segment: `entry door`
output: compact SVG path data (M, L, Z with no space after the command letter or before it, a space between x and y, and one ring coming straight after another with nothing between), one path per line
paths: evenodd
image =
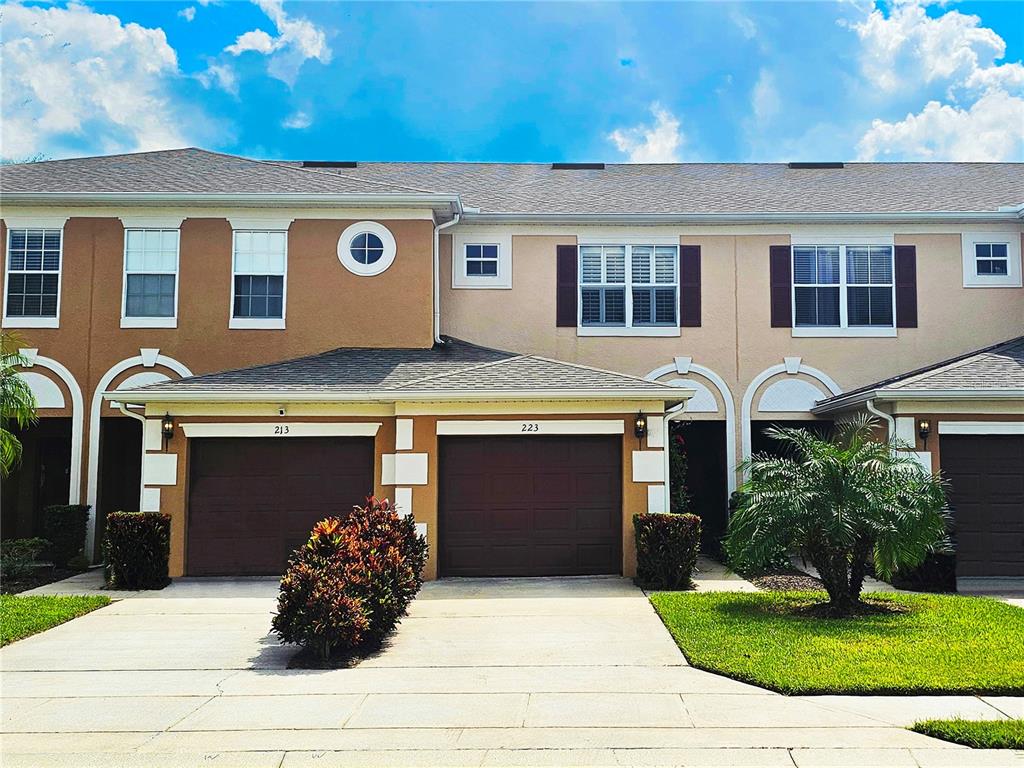
M528 437L482 437L448 437L440 439L440 572L448 576L525 576L615 574L621 572L622 532L622 437L590 436Z
M187 531L187 574L192 575L276 575L283 572L290 554L308 539L313 524L330 515L345 515L372 493L374 458L372 438L299 438L212 438L191 440L189 505Z

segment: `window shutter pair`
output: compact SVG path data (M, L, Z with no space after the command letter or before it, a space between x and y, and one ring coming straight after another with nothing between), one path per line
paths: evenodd
M916 247L911 245L896 245L894 255L895 299L895 326L902 328L917 327L916 252ZM770 314L772 327L792 327L792 273L791 246L770 246Z
M578 312L577 306L578 292L578 250L576 245L557 245L556 252L556 327L576 327ZM680 247L679 277L680 325L684 327L699 327L701 323L701 271L700 246L686 245Z

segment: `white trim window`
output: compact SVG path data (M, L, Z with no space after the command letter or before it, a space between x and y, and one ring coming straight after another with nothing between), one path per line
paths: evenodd
M121 328L176 327L178 296L179 229L150 229L126 228L125 233Z
M511 261L512 237L508 230L493 230L472 227L454 234L452 256L452 288L508 289L512 287L512 265Z
M464 252L466 277L480 277L484 278L497 277L499 264L499 243L466 243Z
M895 336L895 305L894 248L890 244L865 244L852 245L832 244L825 245L793 244L792 249L792 315L794 335L874 335Z
M230 328L269 329L281 329L285 327L287 254L287 235L286 231L260 230L235 230L233 234L232 261L232 296Z
M679 335L678 279L679 246L675 244L626 243L622 244L579 244L579 314L578 323L580 335Z
M7 270L4 293L4 323L6 327L45 328L59 328L63 234L62 228L9 228L8 232L7 253Z
M1022 285L1021 279L1020 238L1018 233L1002 232L1004 233L966 233L962 235L964 277L964 287L1018 287Z
M370 221L363 221L352 225L345 229L338 241L338 256L344 267L354 274L366 277L376 276L387 270L395 260L397 248L394 236L384 225Z

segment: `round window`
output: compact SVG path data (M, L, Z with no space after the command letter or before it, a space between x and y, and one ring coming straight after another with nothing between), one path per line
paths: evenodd
M363 276L373 276L383 272L393 263L396 253L396 244L392 233L384 226L376 222L365 221L351 225L342 233L338 243L338 256L343 265L352 273Z

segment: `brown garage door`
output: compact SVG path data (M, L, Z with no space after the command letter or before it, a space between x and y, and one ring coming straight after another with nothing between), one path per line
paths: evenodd
M189 507L186 554L188 575L274 575L282 573L292 551L307 539L313 524L328 515L347 513L373 490L373 440L368 438L299 438L210 438L191 441Z
M439 566L443 576L523 576L612 574L621 572L622 509L621 504L621 437L452 437L440 439L440 465Z
M950 502L956 520L957 542L957 575L963 577L993 577L1024 576L1024 436L956 436L946 435L941 438L940 452L943 472L950 483Z

